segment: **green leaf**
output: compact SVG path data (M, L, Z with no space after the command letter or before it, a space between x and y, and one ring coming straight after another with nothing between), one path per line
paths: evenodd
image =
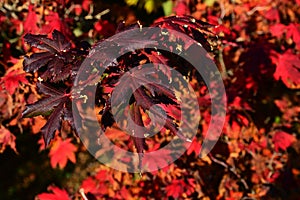
M274 121L276 124L280 124L281 120L280 116L276 116L274 120Z
M171 0L167 0L169 1L164 2L162 5L164 12L165 16L168 16L172 14L173 5L173 1Z

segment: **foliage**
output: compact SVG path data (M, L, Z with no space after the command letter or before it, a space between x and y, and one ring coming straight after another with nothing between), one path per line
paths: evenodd
M77 139L73 126L70 89L77 71L83 60L89 53L90 45L103 38L113 35L115 31L122 31L125 26L116 26L121 14L113 12L115 4L107 5L86 0L83 1L54 1L41 4L24 1L13 2L5 1L1 3L0 18L1 35L0 74L0 136L1 152L5 155L9 147L23 156L22 148L28 144L15 141L24 136L33 138L41 131L45 142L39 140L40 146L47 145L50 162L43 160L44 165L65 170L57 173L69 174L67 178L63 178L48 188L52 193L45 193L47 188L45 185L33 193L40 199L146 199L240 199L246 198L259 199L299 199L298 190L300 186L299 171L299 129L299 94L300 6L299 0L287 1L228 1L230 0L197 2L191 1L175 1L173 11L182 17L168 17L155 21L151 26L165 26L188 34L208 48L214 44L213 54L224 80L227 96L227 114L222 136L210 154L199 160L198 155L202 140L202 135L208 128L210 116L210 101L204 86L192 74L188 79L199 96L199 103L201 114L199 133L186 153L171 165L154 173L136 174L123 173L108 168L89 158L87 152ZM113 124L109 110L109 99L105 92L110 92L117 84L113 81L122 75L118 68L128 70L133 67L127 61L131 55L125 55L119 61L120 65L110 67L102 88L104 96L99 96L99 108L103 109L102 118L108 136L113 140L118 139L118 144L125 148L132 148L135 144L138 152L155 150L170 138L155 138L154 142L137 140L128 144L128 137ZM160 94L153 96L145 88L136 92L132 112L137 113L137 119L141 118L147 109L145 102L149 105L159 102L162 108L176 109L176 98L171 91L165 90ZM159 55L154 51L141 50L134 59L137 63L157 61L170 63L171 57L167 54ZM208 28L208 24L200 21L193 23L183 13L217 26ZM165 130L177 129L176 123L169 123ZM173 63L173 68L182 69L183 64ZM38 179L33 174L28 184ZM213 35L210 31L218 36L218 41L212 40ZM127 21L130 21L131 12L127 12ZM112 11L104 15L106 7ZM189 30L182 28L187 22ZM154 92L161 90L154 85ZM163 159L156 158L156 162L163 162ZM9 188L18 187L19 182ZM195 38L195 30L200 31ZM169 113L169 117L173 120L174 116ZM24 61L20 56L26 54ZM37 115L44 115L47 120L43 118Z

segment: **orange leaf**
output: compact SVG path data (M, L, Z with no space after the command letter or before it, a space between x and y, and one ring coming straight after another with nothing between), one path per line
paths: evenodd
M7 145L8 146L9 146L17 153L15 141L16 137L7 129L3 126L0 126L0 153L4 151Z
M69 160L74 163L76 162L75 152L77 149L77 147L71 143L71 138L69 138L63 141L59 136L53 143L49 153L50 159L50 163L53 169L54 168L58 165L62 170L66 165L68 160Z
M47 121L41 116L37 116L32 119L34 119L34 123L33 121L31 128L32 128L32 133L35 134L39 133L41 129L46 123Z

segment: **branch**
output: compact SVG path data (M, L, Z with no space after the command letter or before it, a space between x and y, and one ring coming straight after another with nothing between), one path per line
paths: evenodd
M219 160L212 156L211 152L209 155L209 156L212 161L222 166L227 169L231 172L241 181L247 191L249 188L248 184L246 182L234 168L229 166L228 164L224 162Z

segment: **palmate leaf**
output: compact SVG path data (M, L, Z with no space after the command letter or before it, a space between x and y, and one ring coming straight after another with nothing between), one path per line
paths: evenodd
M129 41L127 33L121 34L114 40L109 48L100 43L87 57L88 48L83 48L71 49L70 44L60 32L54 31L52 35L52 39L48 38L44 35L37 35L27 34L24 39L29 44L46 52L35 53L30 56L26 56L24 62L24 69L29 72L38 72L44 83L38 83L39 90L45 97L34 104L28 105L26 109L23 113L23 117L30 117L38 115L50 115L46 124L42 129L43 136L46 144L49 144L54 135L55 131L60 129L62 120L68 120L74 128L70 94L65 91L70 91L71 86L63 83L70 78L72 82L77 73L86 73L79 68L85 58L93 63L104 62L103 66L94 66L100 71L105 67L107 76L103 76L97 91L96 101L105 106L102 109L101 125L103 129L113 125L115 116L112 115L111 95L106 94L111 92L116 96L117 114L128 105L129 111L133 123L142 127L146 127L142 118L143 114L148 115L150 109L154 106L158 106L163 109L166 108L166 117L156 109L153 114L159 119L165 120L164 128L183 139L187 140L179 129L179 125L181 118L179 102L172 87L169 88L164 86L169 82L173 72L167 68L163 69L160 65L167 65L178 69L184 64L184 76L190 69L183 60L178 63L176 57L170 53L159 51L155 49L143 49L145 45L164 45L159 43L165 40L169 41L168 36L162 36L161 40L156 40L157 35L153 35L153 40L149 41L148 37L142 38L129 36L133 39ZM168 17L157 22L152 26L175 30L185 34L202 44L207 50L211 50L209 39L214 37L209 30L210 25L194 19L190 17ZM145 146L145 132L139 131L132 135L132 139L139 155L139 167L141 168L142 159ZM126 84L120 85L119 80L123 74L144 63L151 63L157 69L157 73L152 73L146 69L141 71L135 70L127 79ZM88 87L95 84L95 77L97 74L86 74L86 78L82 83ZM120 32L137 27L142 28L139 23L128 27L121 27L116 32ZM182 44L184 49L188 48L191 44L187 41L177 40ZM130 98L129 105L123 100ZM114 92L116 87L119 87L119 93ZM129 50L135 50L129 53L121 54ZM116 59L114 55L123 55ZM146 77L138 73L147 73ZM176 46L166 48L176 49ZM128 93L133 96L127 98ZM136 88L135 85L144 85ZM157 84L152 80L158 80ZM128 49L129 46L134 49ZM174 45L171 41L170 45ZM165 46L169 44L168 41Z
M173 16L165 18L161 20L160 20L152 25L154 27L158 27L165 28L177 31L185 34L189 36L198 42L208 51L212 51L212 47L214 43L214 42L217 38L215 34L210 31L210 28L214 27L210 24L196 19L189 16Z
M26 109L23 112L23 117L31 117L39 115L49 116L48 120L44 127L41 130L46 145L48 145L53 138L56 130L60 130L61 126L62 120L68 121L75 131L74 124L74 120L72 114L72 103L70 97L70 93L65 92L71 90L72 85L69 83L76 77L78 69L88 52L89 47L88 43L80 43L77 48L71 50L71 43L66 40L63 34L56 30L54 30L52 34L52 40L45 35L40 35L26 34L24 37L25 42L44 51L44 52L35 53L29 56L25 56L23 64L24 69L28 72L38 72L39 76L43 81L42 83L37 83L37 87L40 93L44 95L42 99L33 104L27 105Z
M52 113L48 119L46 124L42 127L41 132L42 133L45 144L47 147L50 143L50 142L54 137L55 132L56 130L60 130L62 121L63 114L63 110L64 104L66 102L62 102L57 105Z
M34 47L44 50L44 52L35 53L30 56L25 56L24 63L23 63L25 71L30 72L34 72L38 71L40 76L44 80L49 80L52 82L58 82L66 79L72 75L72 70L76 70L80 66L81 62L77 62L82 60L80 56L82 52L80 52L70 48L71 46L70 42L66 41L65 37L61 33L56 30L54 30L52 34L52 40L45 35L40 35L26 34L24 37L25 42L29 44Z
M38 90L46 96L42 99L33 104L31 104L27 105L25 110L23 112L23 117L32 117L40 115L48 116L54 109L57 106L67 98L67 96L64 92L45 84L37 83Z
M37 86L40 92L46 96L40 100L33 104L27 105L25 110L22 112L23 117L33 117L39 115L47 116L50 115L48 120L44 127L42 127L41 131L43 135L44 139L46 145L48 145L53 138L56 130L60 130L61 122L65 113L68 114L68 110L65 109L70 102L70 94L64 92L58 89L45 84L38 83Z
M101 123L104 129L114 123L114 117L120 116L120 111L124 110L126 106L129 106L129 111L133 123L143 127L147 126L143 123L141 110L145 114L153 106L159 106L166 111L167 116L165 117L160 113L154 110L154 114L157 119L161 121L165 120L164 128L185 141L191 141L184 136L180 129L178 123L181 119L180 109L178 99L174 93L175 88L169 87L165 87L172 76L172 70L164 69L161 65L170 66L175 68L187 75L192 68L188 68L186 61L177 62L177 58L169 52L158 51L154 49L140 49L128 55L125 55L118 59L118 63L114 66L107 67L107 76L101 80L101 86L105 92L112 93L105 100L105 105L101 113L102 114ZM210 40L217 39L209 30L212 26L204 22L199 21L187 16L181 17L174 16L163 19L152 26L176 30L189 36L200 43L208 51L212 51ZM148 133L142 132L135 132L134 135L130 133L140 159L139 166L141 170L142 159L145 147L145 138L142 137ZM147 69L131 71L130 76L124 77L125 73L139 65L139 63L152 63L153 67L157 69L155 73L151 74L151 68ZM149 41L144 41L140 37L138 41L127 41L120 39L113 42L117 42L118 46L127 48L128 43L137 43L142 46L149 44ZM112 111L111 98L113 95L115 99L114 105L116 111L113 116ZM185 49L191 44L185 44L185 41L181 41ZM185 126L190 127L190 123L184 122ZM144 85L136 89L135 85ZM129 98L131 98L129 105L126 105ZM118 82L122 76L122 83ZM123 52L122 47L118 51ZM163 41L161 38L156 41ZM156 83L152 80L159 80ZM157 38L154 34L153 39ZM136 126L133 124L128 127ZM139 25L131 27L140 27ZM184 69L180 69L184 65ZM118 88L117 92L114 88ZM168 40L167 35L165 40ZM95 56L99 54L95 53ZM148 74L145 76L142 74Z
M26 42L32 46L33 46L39 49L48 51L54 53L65 52L70 49L71 44L67 41L66 40L64 36L59 31L55 30L54 30L52 34L52 39L47 38L47 35L40 35L26 34L24 37L25 42Z

